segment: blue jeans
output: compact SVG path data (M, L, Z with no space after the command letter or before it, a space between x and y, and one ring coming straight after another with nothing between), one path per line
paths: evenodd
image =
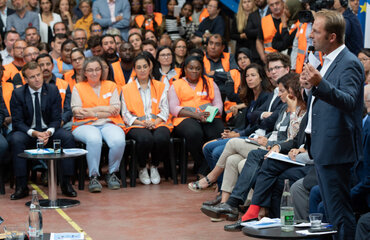
M113 173L118 171L122 157L124 153L125 145L125 134L123 130L119 127L111 123L109 123L102 125L85 125L77 127L72 133L75 139L86 144L86 149L88 152L86 156L88 164L89 172L90 177L94 175L99 175L99 168L102 145L102 139L106 142L109 148L109 153L108 157L109 161L109 173Z

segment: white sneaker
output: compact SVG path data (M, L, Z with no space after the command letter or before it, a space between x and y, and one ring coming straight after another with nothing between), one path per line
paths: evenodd
M144 168L140 170L139 173L139 178L142 183L146 185L148 185L152 182L151 181L149 177L147 168Z
M153 166L151 166L150 169L150 179L153 184L159 184L160 182L160 176L157 168Z

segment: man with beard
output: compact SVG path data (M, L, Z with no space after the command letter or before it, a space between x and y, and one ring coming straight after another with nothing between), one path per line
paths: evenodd
M113 35L104 35L102 38L101 43L102 41L102 47L104 52L102 57L106 60L108 64L111 64L115 62L119 61L119 57L117 56L116 49L116 44L115 39Z
M39 65L40 66L43 77L45 83L52 84L56 85L58 89L61 96L62 102L61 100L62 106L62 118L61 127L65 128L67 130L71 129L71 124L70 119L71 121L72 115L71 104L71 91L67 82L67 81L61 79L56 77L52 72L52 71L54 67L53 60L51 56L47 54L40 54L36 59L36 61ZM69 127L69 129L68 128L66 124L67 123L69 123L70 121Z
M27 10L30 11L37 13L39 13L38 1L36 0L28 0L28 3L26 7Z
M111 69L111 74L112 74L109 78L109 79L113 79L116 83L119 90L131 79L136 76L135 72L133 69L134 51L133 47L131 43L125 42L120 46L119 52L120 58L121 56L121 61L119 61L115 62L110 65Z
M27 27L25 31L25 41L26 41L28 45L35 46L37 46L40 42L40 36L37 29L34 27Z
M14 43L13 48L14 61L4 66L4 71L3 80L6 81L11 82L13 83L15 87L19 87L23 85L23 79L19 80L19 78L14 79L16 75L21 75L21 70L25 63L24 60L23 55L24 57L24 51L27 46L27 43L23 40L18 40Z
M71 53L72 49L77 47L77 43L72 40L68 39L69 40L64 41L61 47L61 57L56 60L53 59L54 67L53 71L52 71L57 77L62 78L63 74L69 70L73 69L73 67L71 63Z
M27 2L26 0L12 0L12 5L13 5L16 12L13 14L7 17L6 29L7 31L11 30L15 30L19 33L21 38L24 39L25 37L25 31L27 27L35 27L38 31L39 29L39 18L37 13L30 11L29 12L26 8Z

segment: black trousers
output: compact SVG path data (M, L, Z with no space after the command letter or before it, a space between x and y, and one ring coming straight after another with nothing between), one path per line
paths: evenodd
M275 217L280 217L280 203L281 197L284 187L284 180L289 179L290 186L299 179L304 177L313 165L301 166L267 158L263 163L257 175L253 196L252 200L252 204L257 205L262 207L266 207L270 208L270 217L277 218Z
M132 128L127 134L127 138L136 140L136 155L137 155L140 168L144 168L146 165L148 157L150 152L152 153L152 165L157 167L159 165L159 161L163 159L165 162L165 166L169 160L169 152L168 154L170 139L170 130L166 127L162 126L152 130L144 128Z
M174 132L177 137L185 138L187 147L187 151L190 152L195 163L195 165L198 174L206 175L208 171L208 167L207 163L204 158L202 150L203 144L208 141L215 139L220 138L222 131L223 133L224 126L222 120L219 118L215 118L212 123L202 123L192 118L185 118L179 125L175 127Z
M14 173L17 178L21 178L26 181L16 184L27 185L27 159L18 157L18 154L24 152L25 149L32 149L36 148L37 138L31 137L25 133L20 131L16 131L11 133L8 137L11 149L13 160ZM75 142L72 133L65 130L61 128L57 128L54 133L49 139L47 145L44 147L52 147L54 139L60 139L61 141L62 148L75 148ZM72 176L74 173L74 159L63 159L60 164L62 172L64 176Z

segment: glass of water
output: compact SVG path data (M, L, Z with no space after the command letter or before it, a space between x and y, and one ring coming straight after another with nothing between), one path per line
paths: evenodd
M60 139L56 139L54 140L53 141L53 145L54 153L56 154L60 154L61 152L61 141Z
M36 145L37 149L37 152L39 152L43 151L44 147L44 141L41 139L37 139L37 147Z
M19 224L7 224L4 228L4 229L6 240L24 240L25 232L25 225Z
M322 213L313 213L309 215L310 222L311 224L311 228L314 229L320 229L321 227L321 226L323 215Z

